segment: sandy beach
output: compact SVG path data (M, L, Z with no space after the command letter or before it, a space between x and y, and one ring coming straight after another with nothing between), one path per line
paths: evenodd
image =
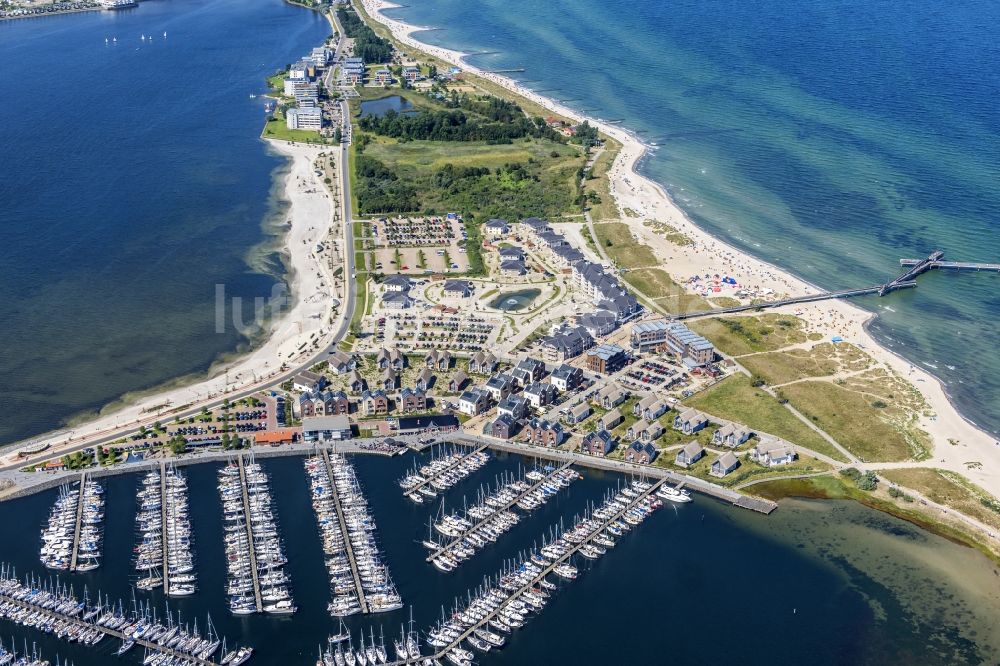
M423 43L414 38L413 33L424 29L385 16L381 11L399 6L383 0L361 0L366 12L389 29L399 41L509 90L557 114L580 122L586 120L623 145L609 174L612 192L620 211L628 209L637 213L639 217L623 217L622 221L631 224L634 233L652 246L665 261L663 268L680 283L691 277L720 274L734 277L743 287L790 296L815 293L822 290L768 263L746 254L710 235L691 222L660 185L639 174L636 165L649 148L626 129L584 115L539 94L502 75L484 71L466 62L461 52ZM959 472L1000 498L1000 445L989 435L966 420L950 402L940 380L879 345L867 332L864 324L876 315L843 301L827 301L814 304L789 307L783 311L795 312L808 323L810 330L822 334L828 341L833 335L862 347L875 359L911 382L923 395L933 414L922 418L919 426L932 437L934 449L931 459L920 463L875 463L864 466L873 469L897 467L931 466ZM667 243L641 223L648 219L670 225L691 239L692 245L680 246ZM980 462L982 467L969 469L968 462Z
M145 396L128 405L78 426L37 438L33 442L48 442L52 447L43 456L50 457L60 445L73 444L131 425L150 424L161 418L167 421L171 409L183 406L195 406L256 385L265 386L273 382L269 378L279 373L284 363L293 364L308 357L313 342L317 349L329 343L337 326L331 319L333 278L328 264L329 243L322 254L317 254L317 245L329 238L332 222L331 200L321 178L316 175L313 164L324 148L270 141L269 147L289 159L289 170L285 176L283 197L289 205L284 217L289 226L283 242L290 271L287 280L291 290L290 301L284 312L272 322L266 338L250 353L230 363L214 367L207 378L202 381ZM0 460L0 464L16 463L16 449L10 449ZM243 321L250 321L254 304L243 303ZM233 326L231 313L226 314L226 326Z

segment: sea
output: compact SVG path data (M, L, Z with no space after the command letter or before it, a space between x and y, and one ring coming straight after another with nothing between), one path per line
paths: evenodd
M581 575L573 582L562 581L546 607L515 632L503 649L477 657L478 664L721 664L962 664L995 663L1000 656L1000 598L996 566L978 553L854 502L789 500L768 517L698 495L689 505L667 503L596 562L577 557ZM270 480L297 613L292 616L231 616L227 606L221 506L216 487L219 462L183 467L189 481L195 561L199 590L194 596L165 602L161 592L134 591L135 495L140 473L105 477L106 513L102 567L90 573L54 576L38 563L39 534L58 491L52 490L0 504L0 526L21 525L25 538L6 539L0 549L0 560L19 572L72 586L77 596L103 594L127 608L143 605L205 631L209 619L228 643L255 646L254 665L313 665L326 638L341 628L325 611L331 596L302 456L260 460ZM406 606L391 613L346 618L356 646L362 632L388 644L411 626L421 635L477 587L561 527L565 527L628 480L617 474L591 470L488 547L448 575L424 561L429 522L441 511L459 510L475 501L479 490L535 467L539 461L502 453L432 503L417 505L405 498L396 482L432 453L387 458L367 455L351 456L377 526L376 537ZM0 640L35 644L45 659L68 659L76 666L141 663L141 649L117 659L115 638L86 649L0 620Z
M949 3L854 0L746 2L742 0L414 0L386 14L431 30L414 33L415 39L473 54L468 61L485 69L525 71L506 74L530 88L592 116L618 121L654 147L640 166L643 173L661 184L698 226L821 287L836 289L880 284L899 273L899 258L922 257L939 248L952 260L1000 263L1000 108L995 102L1000 80L1000 3L984 0ZM879 315L870 328L881 343L940 378L963 414L987 431L1000 434L1000 359L992 349L1000 334L1000 275L934 272L919 279L918 289L856 301Z
M229 297L265 297L286 272L280 252L283 202L274 187L286 164L259 139L264 120L265 78L309 51L331 34L328 22L315 12L276 0L148 0L137 8L0 22L0 83L8 120L0 124L0 288L6 294L0 348L0 445L62 427L127 395L200 372L251 343L234 330L215 332L215 285L223 284Z
M882 281L896 273L898 258L941 248L953 259L1000 261L997 111L1000 6L980 0L938 4L849 0L749 3L732 0L555 0L541 4L524 0L414 0L394 15L434 29L419 38L474 53L477 66L524 70L520 80L585 112L621 122L655 146L641 168L664 186L695 221L734 244L824 287L845 287ZM277 0L148 0L135 10L0 22L0 88L8 111L0 129L0 283L8 294L0 356L1 443L53 429L131 393L204 369L250 341L213 331L215 284L225 284L230 295L266 296L285 271L278 248L283 205L274 187L284 165L260 140L264 78L323 40L330 30L321 16ZM478 657L479 664L644 663L980 664L1000 661L1000 571L979 553L852 502L787 500L768 518L699 496L689 505L667 505L561 590L501 651ZM234 617L227 613L216 464L189 466L199 592L168 607L204 630L208 615L228 641L254 645L258 664L313 664L320 644L339 626L324 610L330 594L301 458L267 459L298 612L293 617ZM420 541L439 505L413 505L395 484L415 462L409 453L400 458L353 457L377 523L379 540L407 607L383 616L349 618L350 629L393 639L411 620L420 631L559 524L567 524L624 480L616 474L585 470L584 478L450 576L426 564ZM1000 430L997 275L933 273L913 291L859 302L879 314L872 330L888 345L941 377L964 414L990 431ZM103 567L89 574L58 577L81 594L103 592L132 606L136 473L108 477ZM38 535L57 493L53 490L0 504L0 525L23 533L0 544L0 560L39 576ZM0 621L0 637L81 666L117 663L111 639L88 651ZM535 462L499 453L490 464L445 495L445 507L458 508L483 485ZM166 612L161 593L135 593L136 601Z

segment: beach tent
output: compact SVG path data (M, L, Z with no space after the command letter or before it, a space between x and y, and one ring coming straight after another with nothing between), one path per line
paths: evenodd
M833 343L838 343L843 342L843 338L840 336L833 336L831 339Z

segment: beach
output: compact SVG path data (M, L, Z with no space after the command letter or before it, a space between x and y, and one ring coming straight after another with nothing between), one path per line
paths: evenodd
M611 191L620 210L632 209L638 217L622 217L636 235L665 255L664 269L678 282L686 282L690 276L731 275L743 286L790 296L818 293L821 289L715 238L693 223L660 186L637 171L637 165L650 148L624 128L586 116L533 91L502 75L482 70L465 62L465 53L420 42L412 34L428 28L411 25L384 15L382 11L399 6L383 0L361 0L365 11L374 19L388 28L397 40L504 88L557 114L578 122L585 120L623 145L609 173ZM814 304L791 306L774 311L796 314L806 321L811 332L819 333L827 340L835 336L863 348L873 358L913 384L921 393L929 408L918 424L933 440L932 458L923 462L859 464L865 469L928 466L954 471L970 479L996 496L1000 496L1000 447L992 437L964 418L950 401L940 380L881 346L866 330L866 325L875 315L843 300L832 300ZM648 219L670 225L692 240L691 245L679 246L660 242L657 235L641 223ZM968 462L979 462L981 466L969 466Z
M219 400L226 395L258 386L262 388L272 384L285 365L293 366L306 360L317 349L322 350L331 342L338 323L333 317L332 294L333 277L328 256L332 249L329 239L333 220L331 199L321 178L317 176L313 164L324 148L273 141L268 141L270 148L289 160L288 170L284 177L281 197L289 203L284 218L288 225L283 248L289 270L287 281L290 289L289 306L272 321L266 337L248 354L232 362L215 366L204 380L142 397L110 413L74 427L32 439L37 444L48 443L51 448L44 454L51 457L61 447L79 445L84 440L108 435L121 428L134 427L172 418L171 412L183 407L188 409ZM16 446L0 457L0 465L16 464ZM253 304L244 303L242 319L248 323L252 316ZM227 310L224 325L232 326L232 314ZM324 252L317 252L319 243L324 243Z

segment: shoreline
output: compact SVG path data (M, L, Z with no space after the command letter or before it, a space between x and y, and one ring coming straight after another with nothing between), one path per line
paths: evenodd
M641 219L653 219L670 225L693 240L693 246L669 248L668 272L674 277L725 271L739 279L741 275L762 286L791 295L808 294L824 290L772 264L738 249L697 226L671 198L662 186L637 170L649 147L632 132L578 112L531 90L508 77L485 71L465 61L470 54L418 41L414 33L430 29L386 16L383 11L404 7L386 0L357 0L365 14L388 30L400 43L456 66L554 113L581 122L586 120L604 134L620 142L622 147L608 174L611 194L620 211L629 208L640 213L638 218L621 218L638 235L655 248L655 236L641 225ZM1000 451L991 435L974 424L951 400L942 381L920 366L884 347L871 335L867 326L878 315L840 299L814 304L776 308L774 312L791 314L797 310L805 311L797 315L828 340L833 334L859 346L877 361L885 364L920 392L933 414L922 416L917 426L931 436L935 466L960 473L1000 498ZM918 461L906 463L884 463L885 468L920 466ZM969 460L983 463L979 469L969 469ZM956 439L960 445L950 445Z
M275 192L288 204L276 208L262 223L264 227L275 222L274 213L291 223L281 234L280 246L272 248L282 254L288 271L278 283L287 285L289 306L267 322L265 328L249 342L255 346L245 351L235 350L223 353L205 373L188 374L143 391L127 394L103 407L96 417L87 419L85 413L74 417L85 421L65 425L53 431L4 445L0 451L0 464L18 464L16 450L28 444L48 443L51 449L114 433L124 428L165 420L191 406L239 391L267 388L288 362L306 359L313 349L325 346L334 322L331 290L334 281L325 256L315 252L320 241L325 244L333 228L333 202L320 177L315 175L313 164L319 154L328 152L329 148L265 139L265 149L284 158L287 164L278 167ZM226 303L225 326L231 325L230 303ZM243 316L247 320L252 304L245 304ZM256 247L266 246L266 239Z

